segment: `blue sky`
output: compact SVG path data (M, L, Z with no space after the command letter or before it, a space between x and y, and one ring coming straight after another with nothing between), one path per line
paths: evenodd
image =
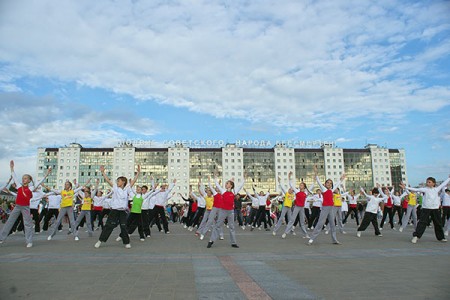
M305 140L333 140L342 148L362 148L367 142L406 150L410 183L417 184L429 175L443 180L450 172L450 18L450 3L446 1L252 1L227 2L220 1L3 1L0 5L0 75L0 180L7 178L8 159L18 160L18 171L34 173L36 147L60 146L76 141L86 146L113 146L121 139L166 140Z

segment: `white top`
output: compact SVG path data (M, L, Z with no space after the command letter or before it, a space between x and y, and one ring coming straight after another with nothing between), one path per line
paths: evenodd
M366 212L368 212L376 214L378 211L379 205L383 200L383 198L379 197L374 197L376 196L366 194L366 192L361 187L361 190L367 198L367 203Z
M169 193L171 192L175 185L174 183L170 183L168 187L168 188L164 191L159 190L158 194L157 194L153 197L155 200L153 207L151 207L152 205L152 203L150 204L150 209L152 209L155 205L164 207L168 204L167 203L169 197Z
M205 208L206 206L206 201L203 196L197 196L193 191L192 194L197 201L197 204L199 208Z
M443 192L442 195L442 206L450 206L450 195L445 192Z
M33 197L30 200L30 209L38 209L40 201L40 200L46 196L52 195L54 194L53 192L45 193L40 189L35 190L37 191L32 192Z
M441 203L440 199L439 194L441 190L445 189L447 185L450 181L450 178L447 178L442 184L437 187L431 188L426 187L422 188L416 188L406 187L407 190L415 192L419 192L424 193L424 197L422 203L422 208L427 209L439 209L439 207Z
M227 191L224 187L220 186L218 181L216 177L215 182L215 184L217 188L218 188L221 193L222 194L223 194ZM239 186L232 191L235 194L239 193L239 192L243 187L245 183L245 179L244 181L243 179ZM264 204L265 206L265 201Z
M110 202L111 209L120 210L127 210L128 208L128 199L132 192L132 189L127 184L127 186L123 188L119 188L115 183L112 188L113 192L113 194Z
M325 186L324 187L320 181L319 177L317 176L316 175L316 180L322 192L326 192L328 190ZM333 186L331 190L332 190L334 194L334 192L341 184L342 182L340 180L336 183L338 184L333 184Z
M62 196L61 195L57 195L53 194L48 196L48 209L58 209L60 208L60 204L62 199Z
M259 199L255 197L254 197L247 192L249 191L246 191L247 196L249 197L252 202L252 207L257 208L259 207Z
M349 202L349 204L354 205L356 205L358 200L360 196L359 194L355 195L352 195L348 194L348 197L347 195Z
M313 202L313 206L318 207L322 207L323 199L321 195L315 194L311 196Z

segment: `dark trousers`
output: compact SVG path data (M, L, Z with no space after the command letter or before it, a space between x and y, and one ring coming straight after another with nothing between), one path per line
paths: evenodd
M129 244L130 242L129 235L128 235L126 223L127 223L127 213L124 211L112 209L109 214L105 225L103 229L99 238L99 241L106 242L114 229L119 225L121 230L120 237L122 238L123 244Z
M193 219L191 226L194 227L199 225L200 223L200 221L204 214L205 210L205 208L202 208L198 207L198 208Z
M155 208L153 209L151 209L148 211L149 215L149 228L153 226L153 224L156 224L159 231L163 230L162 229L160 221L160 219L157 214L156 216L156 212Z
M47 214L45 215L43 227L43 231L47 231L49 226L49 222L54 215L56 221L56 218L57 220L59 214L59 210L55 208L51 208L53 209L48 209ZM60 230L62 229L62 225L60 224L58 228L58 230Z
M268 211L266 208L265 212L267 220L268 226L270 226L270 228L273 224L271 216L270 217L271 213L269 209Z
M162 220L163 226L165 233L166 233L169 231L167 217L166 219L165 211L164 207L160 206L155 206L154 209L155 214L155 218L159 218Z
M394 228L393 217L394 219L393 208L391 207L384 207L383 213L383 217L380 225L382 229L384 224L384 223L386 219L387 215L389 215L389 223L391 226L391 228Z
M35 224L35 232L38 233L40 232L40 218L38 209L30 209L30 213L32 216L33 220Z
M144 235L147 237L149 237L151 236L150 225L150 211L152 210L142 210L141 213L142 223Z
M131 212L128 217L127 222L127 226L128 234L132 234L136 229L137 227L140 238L143 239L145 238L143 227L143 223L142 214L140 213L135 213Z
M253 207L251 209L248 223L251 224L253 223L256 217L258 211L259 210Z
M313 206L311 210L312 210L311 215L308 221L308 228L310 228L316 225L320 215L320 207L314 206Z
M40 211L42 212L39 214L39 222L43 222L42 221L47 213L48 212L48 208L44 208Z
M397 205L395 207L394 205L393 212L393 216L395 216L396 211L397 213L399 218L399 222L397 223L401 226L402 225L403 211L402 207Z
M239 226L243 226L243 218L241 209L235 209L234 211L235 219L237 219Z
M348 218L351 214L353 212L356 219L356 223L359 227L359 222L358 211L356 207L349 207L349 209L343 221L343 224L345 224Z
M103 220L105 216L109 216L109 215L111 211L111 209L102 209L102 212L100 216L99 226L101 226L103 230L104 225Z
M98 220L98 226L96 227L102 227L103 229L103 221L101 217L102 215L102 211L98 210L92 210L91 213L91 220L92 230L94 230L94 223L97 218Z
M265 205L261 206L260 205L257 211L255 219L252 225L254 228L258 222L258 226L260 226L262 220L264 223L264 228L268 229L267 228L267 223L265 211Z
M450 219L450 206L443 206L442 209L442 226L444 226L445 225L447 220Z
M369 225L371 222L375 230L375 235L379 235L381 234L378 226L377 218L377 214L375 213L368 212L366 211L364 215L364 217L361 223L361 224L357 230L358 231L365 231Z
M413 234L413 236L415 236L419 238L421 238L425 230L428 225L430 217L433 222L434 229L436 238L440 241L440 240L444 239L444 233L441 222L441 218L440 214L439 209L428 209L422 208L421 211L421 215L418 222L416 230Z

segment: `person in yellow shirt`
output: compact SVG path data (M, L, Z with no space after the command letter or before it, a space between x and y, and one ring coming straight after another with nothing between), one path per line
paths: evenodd
M399 227L399 232L402 232L406 227L409 221L410 217L412 218L414 226L414 230L417 226L417 197L416 193L407 191L408 195L407 196L408 202L408 206L406 212L403 216L402 220L402 224L400 228Z
M281 191L282 191L282 195L284 198L283 203L283 207L281 211L280 217L278 219L277 223L274 228L272 234L275 236L279 228L280 228L285 217L287 214L287 219L286 225L288 224L291 219L292 215L292 210L291 210L293 202L295 198L295 196L294 192L292 188L290 188L286 191L281 184L281 179L282 178L278 177L279 186Z
M77 218L75 222L75 240L79 241L78 228L79 225L85 216L86 220L86 221L88 229L88 233L89 237L93 237L93 232L91 222L91 211L93 202L93 198L94 198L98 189L99 181L99 179L97 179L95 189L91 191L91 189L89 186L83 187L82 191L79 191L78 194L83 200L81 208L81 211Z
M52 233L48 236L47 240L51 241L56 233L57 229L61 223L64 216L68 216L70 223L70 227L69 233L72 232L72 233L76 231L75 220L74 218L73 207L74 198L75 194L82 190L84 188L83 186L79 187L74 190L72 188L72 183L66 180L64 189L62 191L56 190L52 190L56 194L60 194L62 198L60 206L60 209L58 217L56 221L52 226L50 232ZM77 236L75 236L75 240L78 240ZM89 184L90 180L85 184ZM74 180L75 185L77 180Z

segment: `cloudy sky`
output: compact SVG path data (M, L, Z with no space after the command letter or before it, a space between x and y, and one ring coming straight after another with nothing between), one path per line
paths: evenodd
M334 140L342 148L361 148L368 143L406 150L410 181L414 184L431 175L443 180L450 172L450 1L283 1L44 1L0 0L0 180L7 178L9 158L17 160L18 170L34 173L37 147L60 146L76 141L87 147L113 146L122 138L160 141L176 139L209 139L230 141L246 139L283 140Z

